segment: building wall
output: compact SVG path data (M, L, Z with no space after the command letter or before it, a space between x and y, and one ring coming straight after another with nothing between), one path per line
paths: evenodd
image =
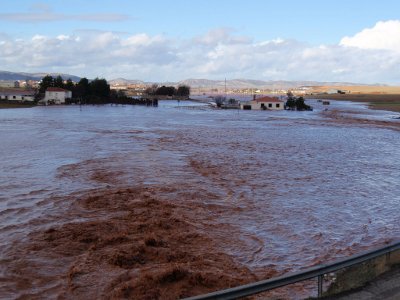
M50 101L48 100L53 101L58 104L64 104L66 98L71 98L67 95L72 92L70 92L52 91L46 91L45 94L45 100L46 102Z
M262 105L263 103L267 110L283 110L284 108L284 103L268 102L263 102L251 101L248 103L241 104L241 108L243 109L243 106L246 105L251 105L251 109L254 110L263 110L263 109Z
M8 95L0 94L0 100L17 101L30 101L30 102L34 101L34 97L33 96L19 95Z

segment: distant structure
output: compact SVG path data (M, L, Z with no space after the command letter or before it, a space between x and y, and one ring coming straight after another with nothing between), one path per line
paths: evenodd
M335 89L330 89L325 93L330 94L346 94L346 91Z
M20 86L19 82L17 81L4 80L0 80L0 88L19 88Z
M285 102L278 99L279 98L266 96L259 98L257 98L254 96L253 100L248 102L242 103L241 104L241 109L246 110L283 110Z
M50 87L46 89L45 94L45 98L39 102L46 105L51 104L65 104L65 100L68 99L72 98L72 93L71 91L56 87Z
M35 92L34 90L10 89L0 89L0 100L11 102L33 102L35 97Z

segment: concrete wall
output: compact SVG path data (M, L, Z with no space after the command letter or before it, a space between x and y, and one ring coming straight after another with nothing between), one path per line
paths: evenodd
M65 99L73 97L72 96L72 92L70 91L66 92L58 91L46 91L45 94L45 101L47 102L49 101L53 101L58 104L63 104L65 103Z
M333 274L329 274L331 278L330 279L330 284L326 292L323 293L324 296L330 296L346 291L364 286L368 282L374 279L378 276L390 270L391 268L400 264L400 249L392 252L370 260L366 262L343 269Z

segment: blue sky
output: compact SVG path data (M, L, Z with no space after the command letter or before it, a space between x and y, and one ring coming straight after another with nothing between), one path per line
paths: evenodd
M59 1L38 1L22 0L18 1L3 1L0 13L0 69L12 71L42 72L65 72L88 77L100 76L109 79L121 77L151 81L174 81L189 78L246 78L266 80L318 80L400 84L400 73L397 66L400 61L400 36L400 1L394 1L313 1L212 0L138 1L119 0L109 1Z

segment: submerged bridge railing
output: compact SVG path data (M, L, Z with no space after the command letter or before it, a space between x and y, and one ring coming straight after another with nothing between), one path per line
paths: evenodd
M185 300L228 299L236 299L242 297L249 296L306 280L317 278L318 297L325 295L330 295L362 286L367 282L379 275L389 270L394 265L400 264L400 240L381 248L354 255L347 258L338 260L332 263L326 264L322 264L294 273L252 283L240 286L188 298ZM327 292L323 291L324 276L336 271L343 271L337 274Z

